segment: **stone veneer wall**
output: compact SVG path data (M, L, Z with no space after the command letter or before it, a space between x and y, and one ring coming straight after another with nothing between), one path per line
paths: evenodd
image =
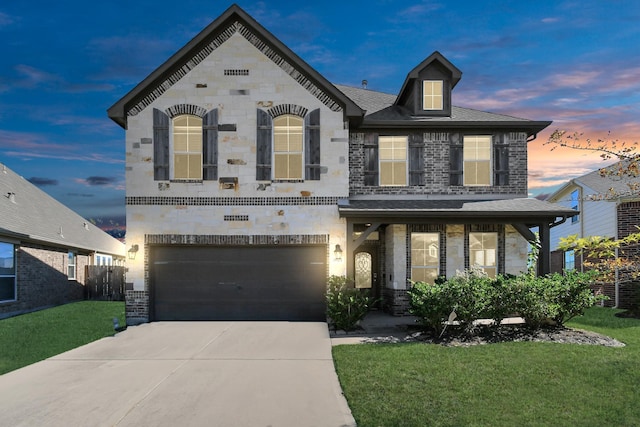
M68 257L68 250L37 245L26 244L17 247L20 249L16 252L17 282L17 300L10 302L0 302L0 318L15 315L84 299L85 266L89 263L89 255L76 255L76 280L69 280L67 275Z

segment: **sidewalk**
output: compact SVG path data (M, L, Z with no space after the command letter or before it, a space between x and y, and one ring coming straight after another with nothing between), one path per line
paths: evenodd
M366 316L359 324L359 327L355 330L346 332L342 330L335 331L330 329L330 337L333 346L344 344L396 342L412 341L411 335L418 331L417 317L411 316L393 316L387 313L380 311L371 311Z

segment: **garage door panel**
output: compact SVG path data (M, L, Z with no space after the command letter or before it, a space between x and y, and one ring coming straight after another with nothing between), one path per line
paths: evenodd
M171 247L156 247L152 249L152 294L154 310L154 320L325 320L326 246L302 247Z

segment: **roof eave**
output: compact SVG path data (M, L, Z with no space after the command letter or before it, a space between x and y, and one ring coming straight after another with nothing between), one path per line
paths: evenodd
M462 128L505 128L525 130L530 136L538 133L550 125L552 121L445 121L413 120L369 120L365 117L363 122L360 128L453 128L457 129Z

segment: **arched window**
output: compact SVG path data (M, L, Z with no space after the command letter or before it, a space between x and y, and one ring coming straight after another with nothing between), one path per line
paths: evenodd
M180 180L201 180L203 168L202 155L203 140L202 129L203 122L201 117L191 115L180 115L172 118L173 152L173 179Z
M303 179L303 169L304 127L303 118L294 115L286 114L273 119L274 148L273 152L274 170L274 179L279 180L298 180Z

